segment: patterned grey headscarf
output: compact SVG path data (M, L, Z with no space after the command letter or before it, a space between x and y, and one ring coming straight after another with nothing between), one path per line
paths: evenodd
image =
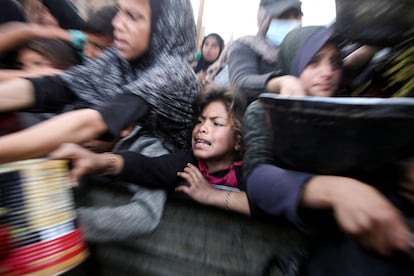
M96 105L110 104L110 99L114 96L121 93L133 93L145 100L151 107L151 111L144 121L138 123L153 135L162 139L168 149L180 148L184 143L192 122L192 101L201 89L201 86L186 58L193 53L195 48L196 34L192 8L189 0L152 0L152 7L155 1L160 4L160 15L152 29L150 48L146 54L135 61L129 62L120 57L116 48L110 48L99 58L89 62L82 66L77 66L61 75L68 87L75 92L80 99L91 106Z

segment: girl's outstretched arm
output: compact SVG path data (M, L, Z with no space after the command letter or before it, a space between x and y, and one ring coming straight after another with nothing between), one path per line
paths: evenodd
M194 200L200 203L238 212L246 215L250 215L250 209L246 193L244 192L236 192L216 189L206 180L197 167L192 164L188 164L187 167L182 171L177 174L188 182L189 186L182 185L176 188L176 191L184 192Z

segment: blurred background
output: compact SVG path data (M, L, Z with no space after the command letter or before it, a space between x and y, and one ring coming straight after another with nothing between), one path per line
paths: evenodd
M194 17L197 23L198 37L198 41L201 41L204 35L214 32L219 33L223 38L227 42L245 35L255 34L257 29L256 16L260 0L191 0L193 7ZM329 24L335 17L335 0L302 0L302 9L304 14L303 19L303 25L318 25ZM72 0L77 6L82 16L85 18L93 11L97 9L98 7L116 2L116 0Z
M203 37L205 35L214 32L219 33L227 43L230 39L236 39L242 36L255 34L257 30L256 17L260 0L191 0L193 7L194 15L198 26L199 36ZM335 0L302 0L302 9L304 14L303 19L303 25L321 25L330 23L335 17Z

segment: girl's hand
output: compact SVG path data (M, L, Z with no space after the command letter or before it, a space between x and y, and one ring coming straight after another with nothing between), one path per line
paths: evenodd
M218 191L212 187L210 183L206 180L197 167L191 164L187 164L182 173L181 171L176 174L181 177L188 182L189 186L183 185L176 188L176 191L183 192L189 196L196 201L205 204L211 204L212 199L213 195Z
M72 181L79 181L80 177L91 172L96 171L105 167L105 165L100 158L99 154L94 153L76 144L63 144L57 149L51 153L50 152L50 157L54 158L65 159L70 159L72 162L72 169L70 173L70 177Z
M206 180L197 167L188 163L183 172L178 172L177 174L188 182L189 186L183 185L176 188L176 191L184 192L196 201L200 203L238 212L246 215L250 215L250 207L248 202L246 192L232 192L224 190L219 190L215 188Z

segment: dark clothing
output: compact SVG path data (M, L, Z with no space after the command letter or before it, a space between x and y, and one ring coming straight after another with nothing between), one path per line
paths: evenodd
M173 190L178 185L182 185L184 180L181 177L177 176L177 172L183 171L189 162L190 163L198 167L199 163L191 151L181 151L157 157L147 157L135 152L124 152L118 153L124 158L124 167L119 177L123 180L140 184L140 185L149 187L169 190ZM238 184L238 188L241 190L245 190L245 186L242 180L241 167L236 166L234 167ZM211 174L220 177L229 172L229 170L224 170ZM226 186L226 182L220 185Z
M214 63L214 60L213 62L209 62L205 60L204 59L202 56L201 58L193 68L193 69L195 73L199 73L200 71L204 71L206 72L210 65Z
M397 254L391 257L384 257L364 249L355 241L351 239L344 233L338 230L328 232L324 232L317 236L313 240L309 257L302 266L302 270L300 275L307 276L332 276L330 275L341 276L358 275L365 276L409 276L413 275L414 267L414 262L407 254Z
M192 115L192 102L201 89L199 81L187 61L176 53L183 50L191 42L180 43L180 49L176 49L171 45L164 45L164 50L158 54L154 64L148 65L143 57L135 62L130 62L123 59L116 48L110 47L98 58L90 61L81 66L75 66L59 75L66 85L77 97L90 106L104 106L111 105L114 99L121 94L132 94L137 96L136 98L144 99L150 108L145 117L140 119L137 123L145 131L156 137L161 139L164 146L171 151L182 149L188 136L188 131L191 127L193 122ZM153 37L162 40L161 34ZM178 37L174 40L185 39L182 37ZM169 50L168 46L173 48ZM126 108L121 112L125 112ZM138 108L135 112L139 112Z
M278 162L273 154L273 148L278 146L272 142L272 135L266 123L265 111L257 100L249 106L244 116L243 125L245 147L244 162L244 169L246 177L247 193L253 215L260 212L268 213L275 219L285 218L303 230L317 234L318 240L312 239L312 248L307 261L303 266L303 271L300 275L322 276L329 275L411 275L414 270L414 262L410 261L406 255L398 258L385 258L365 250L341 231L335 222L333 214L330 210L325 210L302 208L300 204L304 187L314 174L285 169L277 166Z
M85 22L79 14L76 8L71 1L67 0L42 0L43 4L48 8L50 13L56 18L61 28L66 29L73 29L80 30L84 28Z
M59 77L53 76L46 76L48 77L36 78L28 78L32 83L34 87L35 95L35 101L33 106L28 111L35 112L56 112L60 110L66 104L78 100L78 98L65 84Z
M26 20L23 9L22 8L16 1L12 0L3 0L1 1L0 2L0 24L12 21L15 21L26 22Z
M129 125L145 117L149 110L148 104L140 97L136 95L128 93L122 94L115 96L109 104L105 104L101 106L88 106L87 103L81 102L78 98L65 84L63 80L56 76L49 77L30 79L35 87L35 105L29 110L32 111L40 110L53 112L61 110L63 106L69 102L75 103L75 108L86 107L94 108L99 112L100 112L108 128L108 132L104 139L112 139L118 137L119 133Z
M228 59L229 77L231 84L236 86L246 95L248 102L251 102L258 98L259 94L265 92L267 81L273 77L280 75L280 71L277 66L277 63L271 63L267 61L249 46L241 42L236 41L233 45L229 53Z
M260 215L264 212L275 217L284 217L297 226L303 229L305 224L300 220L298 211L302 190L305 184L313 175L308 173L297 172L280 168L275 165L276 161L273 155L273 143L271 138L271 134L266 123L265 113L259 101L254 101L246 110L243 120L243 134L245 145L243 168L244 177L251 208L252 215Z
M3 113L1 114L0 115L0 136L12 133L20 130L23 128L19 120L18 116L14 113Z
M0 0L0 24L1 24L13 21L26 22L26 19L22 7L14 0ZM16 62L17 50L10 50L0 54L0 69L16 69Z
M252 214L264 212L276 217L283 217L285 218L300 228L304 229L305 227L304 223L299 216L299 208L302 195L302 191L305 185L314 174L311 174L286 170L273 165L262 164L256 167L247 179L247 188L249 200L252 202L253 209L251 210Z

